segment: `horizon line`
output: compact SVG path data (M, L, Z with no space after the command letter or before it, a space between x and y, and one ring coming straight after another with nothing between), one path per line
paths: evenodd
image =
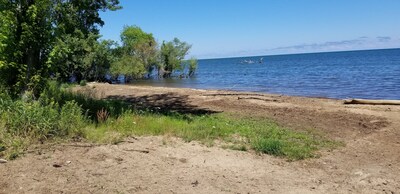
M236 56L226 57L222 57L204 58L200 58L197 60L209 60L222 59L233 58L231 59L238 58L244 58L249 57L247 58L255 57L259 57L274 56L293 55L312 54L332 53L345 52L350 52L367 51L386 50L391 50L400 49L400 47L397 47L393 48L386 48L368 49L363 49L347 50L329 51L311 52L290 53L288 54L274 54L258 55Z

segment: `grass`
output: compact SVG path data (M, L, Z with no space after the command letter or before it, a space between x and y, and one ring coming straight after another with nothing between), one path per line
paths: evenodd
M250 148L258 152L287 158L289 160L298 160L318 156L317 152L319 149L326 148L330 149L335 147L340 144L310 131L304 132L295 131L282 127L271 121L243 119L234 119L226 114L221 114L198 116L193 116L189 119L183 117L179 115L173 116L167 116L158 114L138 113L128 111L117 118L108 120L95 128L94 126L85 128L83 133L86 139L93 142L108 143L116 143L129 136L142 136L165 135L179 137L188 142L193 141L199 141L207 145L211 145L217 140L226 144L222 146L229 149L245 151Z
M339 143L328 139L314 131L295 131L282 127L271 121L265 120L233 117L227 114L197 115L170 113L158 113L149 111L135 110L126 102L111 100L97 100L81 94L75 94L68 92L59 85L51 83L38 100L26 100L12 99L3 92L0 96L0 157L13 159L21 155L29 145L58 138L71 139L78 137L90 142L115 144L130 136L144 136L163 135L179 137L188 142L197 141L211 146L216 142L222 142L224 148L245 151L251 149L257 152L285 158L289 160L298 160L318 156L318 150L335 148Z

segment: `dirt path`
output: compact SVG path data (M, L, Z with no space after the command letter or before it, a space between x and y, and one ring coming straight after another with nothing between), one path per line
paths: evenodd
M173 109L177 111L199 114L210 112L226 112L243 116L263 118L272 118L282 125L299 130L313 128L323 131L332 138L345 142L346 146L330 152L324 152L320 158L294 162L290 162L266 155L258 155L254 153L226 150L216 147L207 147L194 143L184 143L178 139L167 137L141 137L128 143L90 147L66 145L51 146L40 151L34 151L15 161L0 165L0 193L400 193L400 106L343 105L341 101L336 100L222 91L217 91L96 84L91 84L86 90L102 98L113 98L128 100L140 106L162 109ZM53 167L56 163L61 167Z

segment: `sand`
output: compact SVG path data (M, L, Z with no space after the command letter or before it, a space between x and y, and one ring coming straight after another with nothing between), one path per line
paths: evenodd
M181 112L188 112L198 114L221 112L242 116L272 119L281 125L297 130L312 129L320 130L331 138L344 142L346 145L332 151L321 151L321 157L299 161L289 162L284 159L266 155L260 155L251 151L245 152L223 149L219 146L207 147L196 142L186 143L174 137L135 137L117 145L89 145L83 143L33 146L26 155L16 160L0 165L0 193L400 193L400 106L366 105L344 105L341 100L299 97L242 92L137 86L92 83L87 86L75 89L90 93L99 98L110 98L127 100L137 105L161 109L171 109Z

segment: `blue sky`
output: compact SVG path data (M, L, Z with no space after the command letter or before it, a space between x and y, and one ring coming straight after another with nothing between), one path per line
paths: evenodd
M190 55L200 58L213 58L239 56L267 55L296 53L367 49L400 48L400 0L119 0L124 8L115 12L100 13L106 24L100 29L104 39L119 40L120 33L124 25L137 25L147 32L151 32L158 41L171 40L176 37L193 45Z

